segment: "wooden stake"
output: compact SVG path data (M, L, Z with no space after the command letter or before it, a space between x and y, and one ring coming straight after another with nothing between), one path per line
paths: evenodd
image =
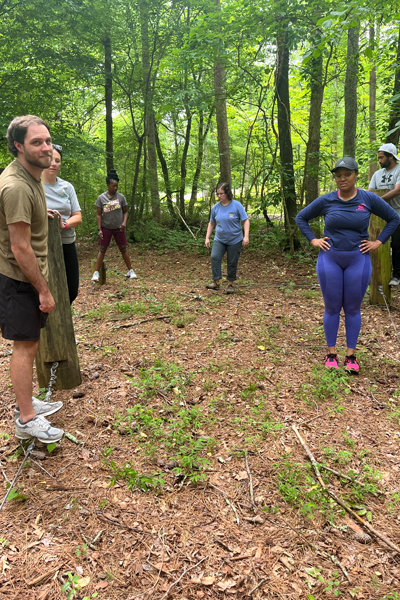
M369 303L373 305L384 305L384 300L379 291L379 286L383 286L383 290L390 305L391 297L391 289L389 285L391 274L390 241L384 244L376 251L370 253L372 268L372 275L370 283ZM375 241L381 232L386 222L374 214L370 216L369 236L370 241ZM380 197L390 190L371 190Z
M48 285L55 301L55 308L49 315L46 327L41 332L39 347L36 356L36 367L40 388L46 388L50 378L50 370L53 362L58 362L56 386L57 390L71 389L78 386L82 382L72 319L64 260L58 218L49 219L48 248L49 280Z

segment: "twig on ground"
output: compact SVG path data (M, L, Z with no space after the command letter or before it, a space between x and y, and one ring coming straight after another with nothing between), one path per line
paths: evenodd
M375 536L377 537L386 544L393 550L400 554L400 549L383 534L374 529L369 523L365 521L347 505L333 492L326 487L320 473L318 464L296 427L292 426L293 429L302 446L310 460L320 484L323 489L331 498L349 514L358 521Z
M234 505L229 501L227 497L225 497L225 499L226 503L230 506L235 515L237 524L240 524L240 522L237 511Z
M258 584L247 593L248 596L250 596L265 582L267 578L264 578L260 580Z
M306 421L299 423L299 426L302 426L308 424L313 421L330 413L335 411L335 409L330 409L332 410L327 411L316 416Z
M216 486L210 483L208 485L213 488L215 489L224 495L224 496L229 497L229 494L228 494Z
M370 391L371 396L373 400L377 403L380 408L386 407L387 405L387 403L378 401L375 397L373 393Z
M113 331L117 330L121 328L126 328L138 325L156 320L160 320L169 319L172 317L169 315L164 315L162 316L157 316L149 318L144 320L128 323L123 324L112 328Z
M248 454L246 449L245 452L245 459L246 469L249 479L249 489L251 502L254 510L256 510L256 508L254 500L254 495L253 488L252 475L249 467L248 460Z
M26 585L30 586L34 586L41 582L42 580L46 579L52 575L54 575L55 572L60 570L62 566L62 564L57 567L54 567L50 570L44 573L32 580L26 582Z
M366 484L360 482L346 475L345 475L339 471L334 470L320 463L317 464L319 464L319 468L321 468L334 474L339 477L347 480L360 486L365 487L366 487ZM380 494L385 495L385 491L377 490L376 494Z
M195 568L201 564L204 560L208 559L208 556L202 558L199 562L185 570L176 581L171 584L166 593L162 596L160 600L164 600L169 594L171 590L189 571Z
M30 461L36 465L45 473L53 479L56 480L57 478L53 476L43 467L38 462L31 458L30 457Z
M213 541L220 545L222 547L227 551L230 552L232 551L230 547L226 544L217 538L218 537L213 536Z

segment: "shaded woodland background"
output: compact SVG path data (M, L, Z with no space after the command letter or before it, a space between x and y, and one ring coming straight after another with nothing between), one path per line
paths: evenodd
M379 146L387 140L398 144L400 128L400 13L373 0L352 2L255 0L196 0L192 1L134 0L4 0L0 5L1 32L0 43L1 136L0 163L4 167L11 159L6 150L5 134L9 121L19 114L34 113L49 121L54 142L65 147L61 176L74 184L83 210L84 222L79 235L95 234L94 200L105 188L106 169L116 168L121 178L120 191L126 196L130 209L129 228L139 242L150 228L186 229L186 222L197 235L214 201L213 186L220 180L231 181L236 196L253 215L281 215L293 249L294 217L300 207L333 188L328 168L342 155L354 155L359 162L361 185L367 186Z

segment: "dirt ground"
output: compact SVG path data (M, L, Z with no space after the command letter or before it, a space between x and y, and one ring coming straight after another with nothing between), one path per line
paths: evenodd
M91 285L90 259L95 257L96 247L80 244L81 290L73 309L83 383L74 390L53 392L53 400L64 400L64 408L49 419L76 437L77 444L65 438L51 453L39 444L17 480L24 498L8 500L0 515L0 598L10 600L76 598L161 600L167 596L179 599L226 598L346 598L367 599L400 598L400 555L349 516L324 492L292 427L296 426L317 461L362 483L347 481L321 468L324 485L396 546L400 547L399 423L400 415L399 374L400 346L386 309L362 303L363 324L358 353L361 370L356 377L326 372L322 367L325 349L322 327L323 306L312 262L291 260L280 254L265 256L246 251L240 260L237 293L231 296L204 289L210 277L209 257L173 252L158 254L136 248L131 252L138 279L129 281L109 270L105 286ZM0 421L1 497L6 494L6 480L12 480L22 460L12 425L13 396L9 375L10 345L2 339ZM400 290L392 295L391 315L400 332ZM107 255L108 267L123 272L122 261L113 247ZM341 322L339 342L342 366L345 341ZM70 580L70 589L62 592L62 584Z

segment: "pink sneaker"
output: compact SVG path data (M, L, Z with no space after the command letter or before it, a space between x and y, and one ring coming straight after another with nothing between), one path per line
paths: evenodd
M360 371L359 370L359 366L357 362L356 356L353 354L353 355L345 357L344 365L347 371L356 372Z
M338 369L337 356L337 354L328 354L325 358L325 367L330 369L331 368Z

